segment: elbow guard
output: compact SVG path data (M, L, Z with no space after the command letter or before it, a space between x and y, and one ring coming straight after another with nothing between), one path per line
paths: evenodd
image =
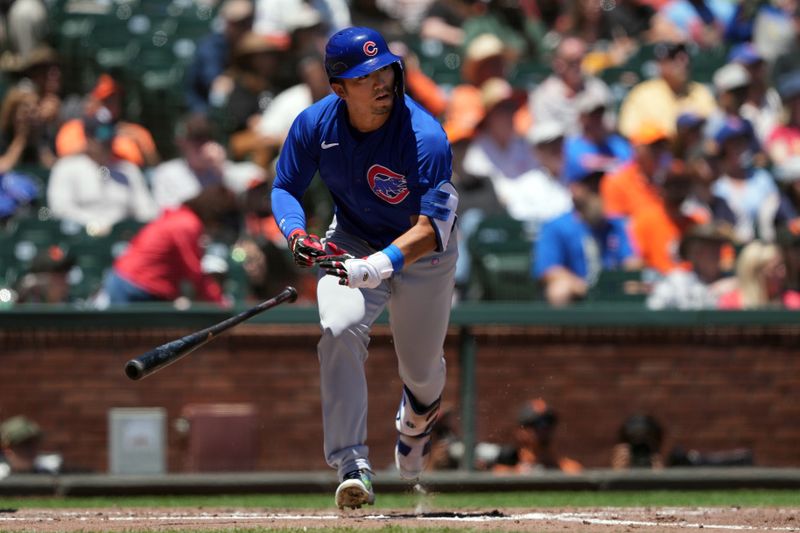
M456 221L456 211L458 204L458 193L450 181L440 184L437 188L428 190L422 197L421 208L420 213L429 217L433 224L436 236L437 244L436 252L443 252L447 247L449 238Z

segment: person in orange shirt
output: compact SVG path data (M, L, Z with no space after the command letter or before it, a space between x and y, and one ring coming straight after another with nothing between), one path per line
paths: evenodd
M519 413L514 434L514 445L502 450L496 464L491 468L494 473L509 473L524 474L546 469L551 470L559 470L568 474L580 473L584 467L577 461L559 453L555 444L554 437L558 422L558 414L541 398L535 398L525 403Z
M123 93L121 85L108 74L101 74L84 105L84 116L93 117L104 110L110 115L111 122L115 123L116 135L112 143L112 150L115 156L141 167L148 167L156 165L160 159L153 137L147 129L140 125L120 120L123 113ZM56 138L56 152L59 157L81 153L85 150L87 145L83 119L77 118L65 122L58 131Z
M611 216L629 217L638 210L648 208L659 203L657 189L653 182L663 175L671 162L670 143L667 131L654 124L648 124L635 132L629 139L634 148L634 157L632 161L607 174L602 180L600 190L606 213Z
M701 211L688 215L681 212L681 206L690 195L693 185L693 177L688 173L684 164L679 161L673 161L663 178L656 179L654 186L658 194L657 201L646 209L639 209L632 215L630 226L633 242L643 261L645 268L653 269L664 275L681 266L682 260L679 253L679 243L690 228L710 221Z

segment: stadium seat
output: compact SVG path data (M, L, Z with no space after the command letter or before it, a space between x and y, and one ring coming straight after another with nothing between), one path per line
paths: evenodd
M506 215L489 216L483 220L469 239L468 245L472 256L472 270L470 294L477 292L481 300L534 300L541 299L541 291L538 285L530 276L533 242L526 234L522 223Z

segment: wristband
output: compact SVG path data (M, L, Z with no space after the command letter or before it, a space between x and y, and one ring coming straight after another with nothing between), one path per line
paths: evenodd
M381 251L388 256L391 262L394 271L399 272L403 268L404 264L404 257L402 253L398 247L393 244L392 243Z

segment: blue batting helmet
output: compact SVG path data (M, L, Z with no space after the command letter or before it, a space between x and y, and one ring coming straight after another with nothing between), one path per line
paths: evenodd
M325 63L326 72L330 79L339 78L354 78L367 75L376 70L395 63L402 69L402 58L392 53L383 37L375 30L365 27L348 27L331 36L326 46Z

